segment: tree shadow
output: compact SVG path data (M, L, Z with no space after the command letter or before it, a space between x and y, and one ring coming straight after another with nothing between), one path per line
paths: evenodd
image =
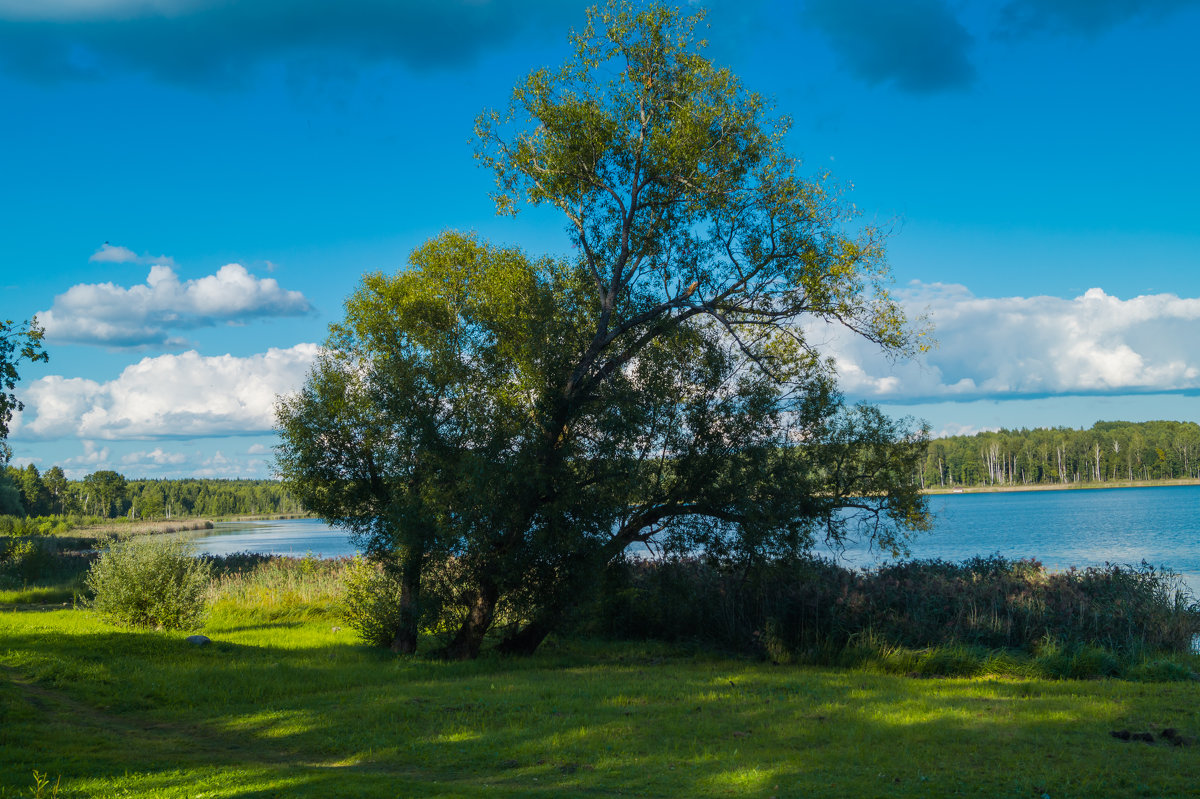
M341 641L310 647L224 641L193 647L177 635L46 624L36 626L7 625L0 654L0 708L3 712L0 789L26 790L32 769L59 775L76 795L106 795L126 788L131 795L172 796L207 788L219 796L553 796L746 796L1073 795L1120 795L1147 788L1163 795L1190 790L1183 783L1198 750L1120 743L1106 734L1110 728L1195 727L1195 687L1092 683L909 679L888 675L772 666L742 661L666 656L602 663L560 652L528 659L489 658L469 664L403 658ZM270 635L271 624L244 629Z

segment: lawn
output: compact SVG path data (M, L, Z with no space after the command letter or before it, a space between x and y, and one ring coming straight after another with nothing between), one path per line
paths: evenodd
M1013 797L1184 796L1199 791L1200 745L1122 742L1108 734L1117 729L1200 733L1200 683L1023 680L1010 678L922 679L864 671L782 666L646 644L554 641L535 657L458 663L403 658L361 646L322 603L247 607L226 601L217 605L205 630L214 643L196 648L180 633L124 631L101 624L91 612L66 608L0 610L0 798L36 796L34 771L50 776L40 795L68 797L433 797L478 796Z

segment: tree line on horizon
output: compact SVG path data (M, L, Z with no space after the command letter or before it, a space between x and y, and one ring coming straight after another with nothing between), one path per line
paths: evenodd
M127 517L150 520L171 518L266 514L301 514L304 510L278 480L189 478L177 479L129 479L113 470L98 470L79 480L69 480L61 468L55 465L42 474L32 463L22 468L9 466L0 472L0 515L30 517L79 515L105 519Z
M922 488L947 487L1045 485L1200 478L1200 425L1194 422L1160 421L1140 422L1098 421L1089 429L1056 428L1008 429L931 440L918 478Z
M1067 484L1147 480L1200 479L1200 423L1167 421L1142 422L1100 421L1088 429L1056 428L1006 429L930 440L924 461L914 479L922 488ZM41 473L32 463L22 468L8 466L0 475L0 515L28 517L75 514L111 518L130 516L141 519L205 516L303 513L307 511L277 480L188 478L178 479L128 479L113 470L101 470L71 481L57 465Z

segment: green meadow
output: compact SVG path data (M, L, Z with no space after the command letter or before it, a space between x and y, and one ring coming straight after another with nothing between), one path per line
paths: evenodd
M892 672L868 661L854 668L788 666L681 646L648 643L552 639L533 657L453 662L403 657L361 645L336 612L334 575L301 563L290 569L267 563L252 574L229 574L213 585L206 647L188 644L185 633L125 630L104 624L90 611L67 606L7 605L0 616L0 797L466 797L470 796L1013 797L1194 796L1200 748L1188 739L1200 733L1200 681L1049 680L996 673L968 678L931 678ZM1152 732L1155 743L1117 740L1110 732ZM1168 727L1179 731L1178 746L1159 736Z

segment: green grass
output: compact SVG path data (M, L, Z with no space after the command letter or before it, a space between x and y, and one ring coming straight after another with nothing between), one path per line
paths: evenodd
M265 600L248 605L238 588L219 600L204 631L215 643L202 649L188 645L182 633L130 632L105 626L90 612L66 609L0 611L0 798L34 796L34 770L61 780L60 797L443 797L472 796L1013 797L1182 796L1194 791L1200 747L1117 742L1108 731L1176 728L1190 737L1200 733L1200 682L1051 681L1008 677L916 679L868 668L844 669L778 666L647 644L553 642L534 658L453 663L401 658L357 644L323 602Z

